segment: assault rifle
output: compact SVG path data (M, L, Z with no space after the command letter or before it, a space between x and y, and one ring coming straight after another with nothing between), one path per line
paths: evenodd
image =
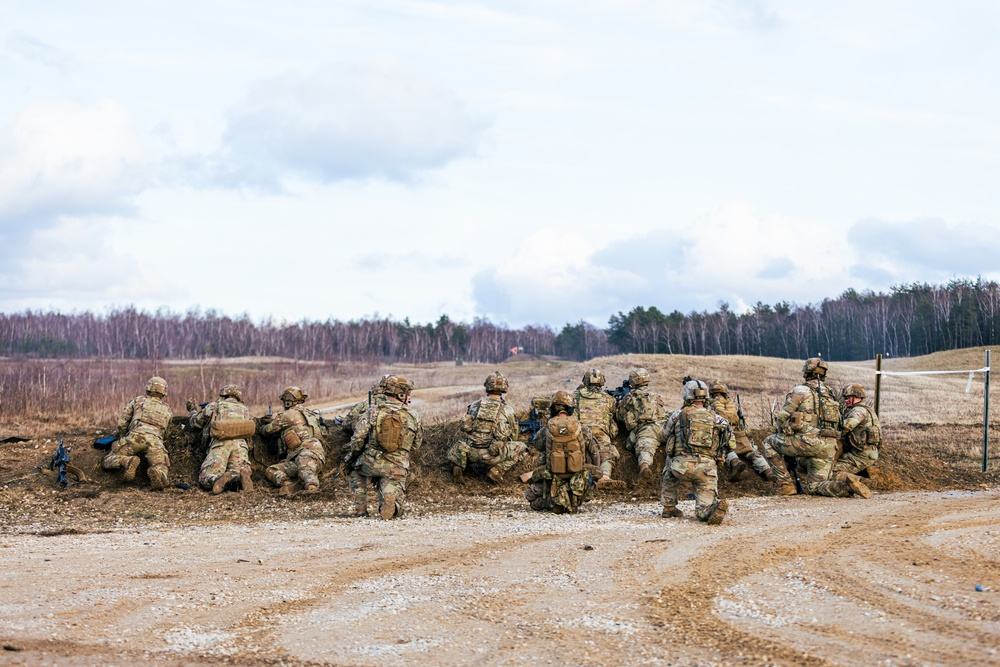
M49 470L57 472L57 482L61 487L66 488L68 484L67 473L67 469L70 464L69 448L64 447L63 440L60 436L58 443L58 447L52 457L49 464Z
M632 389L632 387L629 379L625 379L620 386L614 389L605 389L604 391L615 399L617 405L625 396L629 394Z
M529 413L529 417L527 420L519 421L518 423L521 433L530 433L529 443L534 443L538 433L541 431L544 426L543 422L540 417L536 408L532 408Z

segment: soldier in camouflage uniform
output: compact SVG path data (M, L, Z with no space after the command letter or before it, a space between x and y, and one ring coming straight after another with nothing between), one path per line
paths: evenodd
M844 479L836 480L830 479L838 446L840 420L839 401L823 382L829 365L820 358L809 358L803 366L804 383L796 386L788 392L783 406L776 415L777 432L765 439L763 444L765 456L770 464L776 479L782 484L781 495L795 495L796 489L782 456L793 457L805 463L806 478L802 488L809 494L837 497L848 497L855 494L868 499L872 494L857 475L847 473Z
M860 474L878 461L879 450L882 440L882 433L878 417L871 408L861 403L866 397L864 386L857 384L851 384L843 388L842 426L844 450L834 466L832 477L839 480L846 480L848 474Z
M532 509L539 511L549 509L556 514L577 512L582 503L586 501L595 479L601 477L602 473L598 465L601 455L591 429L583 425L574 414L574 399L567 391L556 391L551 400L550 415L543 430L539 432L544 460L531 474L530 483L524 494Z
M167 393L167 383L162 377L154 376L147 382L145 395L134 398L126 406L118 420L118 435L111 452L103 458L102 467L107 470L125 469L123 477L126 481L134 481L140 462L140 455L145 456L148 466L148 474L153 490L163 490L169 482L169 457L164 444L164 435L172 417L172 411L163 401Z
M728 509L728 502L717 497L718 472L716 460L720 447L727 445L734 447L732 432L728 422L708 406L708 386L699 380L690 380L685 385L683 396L685 406L672 413L662 426L659 437L666 445L667 456L661 477L662 516L680 518L684 516L682 511L677 508L679 482L690 482L695 496L695 514L698 519L712 525L720 525Z
M368 487L373 484L378 488L379 515L386 520L402 516L404 499L411 454L419 449L422 443L423 432L419 414L407 405L414 384L402 377L391 376L384 381L385 403L371 407L359 420L348 447L352 453L360 452L350 472L349 483L354 496L356 516L368 516Z
M256 426L247 407L242 401L242 393L236 385L228 384L220 389L219 400L205 405L201 410L194 410L198 406L192 401L188 400L188 407L192 411L189 417L189 425L192 430L204 430L210 437L208 451L200 469L199 478L200 486L216 495L221 493L231 484L238 482L240 490L253 492L252 469L249 457L249 438L256 432Z
M610 484L613 465L620 453L611 441L619 433L615 418L616 404L614 398L604 391L605 376L599 369L591 368L584 374L581 387L574 393L576 412L581 424L590 428L596 441L600 454L599 465L602 475L598 482L598 487Z
M280 487L282 494L292 493L295 478L301 479L305 493L318 493L320 484L319 473L325 464L326 450L319 438L321 427L318 415L303 406L308 395L298 386L290 386L279 396L285 410L270 420L264 419L258 429L259 433L264 436L280 435L280 448L287 452L284 460L267 468L264 477L275 486Z
M472 403L460 422L464 437L455 443L448 451L446 457L452 464L453 481L457 484L464 484L464 472L469 463L488 465L487 479L497 484L503 483L503 474L516 465L526 450L525 443L515 440L520 430L514 410L503 401L503 395L508 389L508 382L500 372L494 372L483 381L487 396Z
M372 405L379 405L385 403L384 387L384 383L391 375L386 373L370 388L368 398L355 404L346 416L340 419L338 423L347 435L352 435L359 419L369 410Z
M735 446L726 456L726 464L729 481L736 481L747 467L747 463L764 481L773 481L774 477L769 464L750 437L738 403L729 398L727 384L719 379L709 384L710 402L711 408L728 422L733 432Z
M662 396L648 388L650 377L648 371L643 368L637 368L630 373L629 378L631 391L622 398L617 407L617 419L625 425L629 432L625 447L634 451L639 468L639 482L649 477L659 440L659 427L657 423L667 417Z

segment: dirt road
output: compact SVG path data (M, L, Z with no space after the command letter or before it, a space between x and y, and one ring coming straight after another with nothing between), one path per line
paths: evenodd
M801 497L736 498L724 525L711 528L692 519L660 519L657 504L646 502L592 502L576 517L533 513L514 495L482 498L480 507L457 511L417 505L408 517L394 522L347 518L338 501L266 500L266 512L250 496L220 495L198 516L168 515L101 520L94 503L79 502L71 529L62 512L29 525L7 526L0 538L0 664L131 665L245 664L402 665L460 664L695 665L1000 665L1000 489L876 495L871 501ZM680 506L691 517L691 500Z

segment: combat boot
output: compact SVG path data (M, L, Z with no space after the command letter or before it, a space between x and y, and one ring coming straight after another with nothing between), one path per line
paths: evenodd
M212 494L217 495L221 494L229 483L239 478L239 473L235 471L228 471L217 477L212 487Z
M151 469L149 472L149 476L152 490L157 491L161 491L166 488L168 481L167 475L164 471L156 469Z
M852 493L860 496L865 499L870 499L872 495L871 490L862 482L860 477L856 475L848 475L847 483Z
M667 507L665 506L662 511L661 516L664 518L684 518L684 513L675 506L673 507Z
M649 464L644 463L640 464L638 476L637 483L641 483L649 478L651 473Z
M355 501L355 507L354 516L358 517L362 517L366 518L370 516L368 512L367 503L364 501Z
M251 478L252 470L249 466L244 466L239 470L238 476L240 480L241 490L245 492L252 492L254 489L254 485Z
M613 479L608 475L604 476L596 482L596 487L600 489L621 488L625 488L625 482Z
M457 485L464 485L465 481L464 476L464 471L462 467L455 465L452 467L453 483Z
M798 493L796 486L794 482L788 481L790 482L782 482L778 492L778 496L786 496L797 495Z
M140 458L137 456L129 456L123 461L125 470L122 478L126 481L133 481L135 477L140 464Z
M303 494L319 494L319 486L315 484L310 484L305 487Z
M738 458L735 458L730 461L728 461L726 466L728 471L727 478L729 482L737 482L743 475L747 468L747 464Z
M385 520L390 520L396 515L396 494L389 493L384 496L380 509L380 516Z
M502 484L504 480L502 472L496 467L491 467L486 476L491 481L498 485Z
M717 503L715 508L706 521L709 525L717 525L721 524L728 510L728 501L724 499L720 499Z
M295 481L287 480L282 482L279 489L278 494L284 496L290 495L294 493L295 487Z

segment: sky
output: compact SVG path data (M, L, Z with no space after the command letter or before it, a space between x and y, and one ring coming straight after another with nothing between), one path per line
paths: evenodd
M641 306L680 312L748 309L758 302L816 303L850 289L887 291L894 285L980 277L1000 281L1000 3L987 1L541 0L499 2L242 0L4 1L0 16L0 311L102 312L132 306L149 311L209 311L283 321L390 317L420 322L482 318L510 326L587 322L604 327L611 315Z

